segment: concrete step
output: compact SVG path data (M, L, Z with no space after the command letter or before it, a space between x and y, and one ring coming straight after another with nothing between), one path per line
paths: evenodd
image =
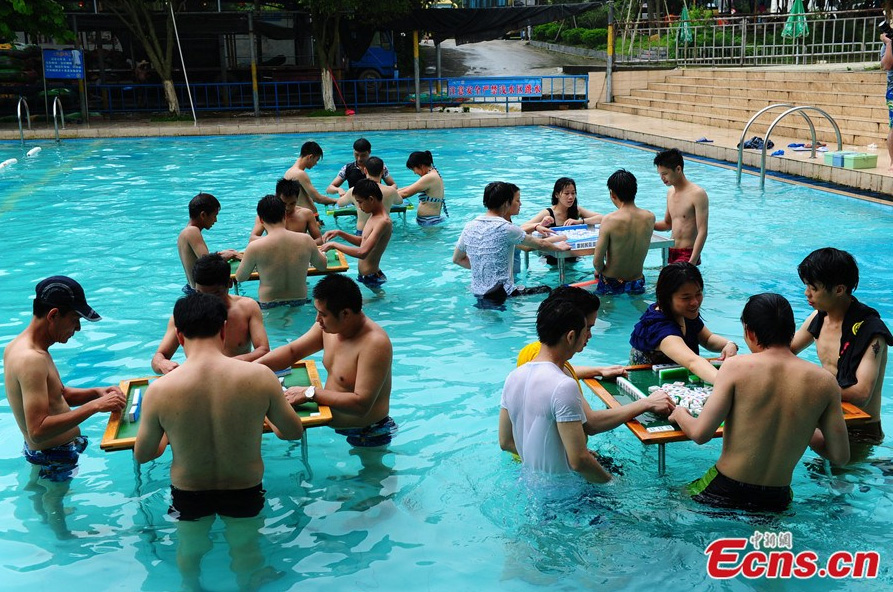
M598 103L595 108L640 116L680 121L690 123L694 126L704 126L743 130L746 121L736 121L727 116L720 114L695 113L668 108L646 107L616 102L614 103ZM855 132L849 128L841 127L841 139L844 145L865 146L872 144L882 145L887 134L886 125L876 124L876 132ZM773 137L795 138L805 142L810 140L808 130L803 120L795 116L780 122L773 131ZM817 141L828 143L832 149L836 149L836 137L830 125L814 117ZM748 136L765 134L771 121L764 122L758 121L753 124L748 132Z
M685 68L672 71L672 75L694 78L753 80L771 80L783 82L822 81L841 82L853 84L870 83L877 80L885 78L883 71L818 71L762 69L741 69Z
M721 79L695 78L672 76L668 76L663 84L691 88L702 89L706 92L717 94L751 94L765 91L769 92L793 88L801 89L804 93L819 92L826 92L875 94L883 98L887 81L883 78L869 82L862 82L858 83L848 82L793 81L787 82L765 80Z
M632 91L628 98L680 105L687 105L693 110L714 107L731 107L743 109L750 112L747 119L759 110L772 104L785 103L800 106L806 105L820 108L836 119L860 119L886 121L888 117L888 111L883 103L878 104L877 97L851 94L846 96L835 93L813 93L809 95L807 102L797 90L783 92L771 97L761 97L719 96L700 93L668 92L661 90L641 89ZM871 104L861 104L857 101L871 101ZM627 97L617 97L621 100ZM782 112L780 108L776 113Z

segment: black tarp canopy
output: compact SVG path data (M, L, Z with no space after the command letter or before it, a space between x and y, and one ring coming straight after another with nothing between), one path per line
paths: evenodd
M543 24L575 16L600 6L605 2L587 2L579 4L564 4L530 7L514 7L475 9L416 9L404 16L381 24L381 28L399 31L420 31L429 33L436 43L452 38L456 40L457 45L501 38L507 32L529 26Z

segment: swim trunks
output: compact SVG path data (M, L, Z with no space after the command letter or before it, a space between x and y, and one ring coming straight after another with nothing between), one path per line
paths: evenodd
M727 477L721 473L713 466L701 478L690 483L687 487L688 492L692 497L697 502L717 507L742 509L752 511L767 511L778 512L786 510L794 497L790 486L765 486L743 483Z
M857 425L847 425L848 438L851 444L866 444L877 445L883 442L885 435L882 429L880 421Z
M681 261L690 262L691 257L693 250L692 248L668 248L668 264L669 264ZM698 261L693 263L698 266L701 263L700 256Z
M76 437L67 443L43 450L33 450L25 443L23 447L23 455L28 462L41 467L38 476L43 479L54 482L63 482L71 480L76 474L79 456L86 448L88 441L86 436L81 435Z
M446 221L445 217L440 215L432 216L424 216L418 215L416 218L417 223L419 226L426 227L434 226L442 223Z
M265 302L258 302L259 306L262 310L267 310L287 306L296 307L305 305L311 301L308 299L293 299L289 300L281 300Z
M339 434L347 437L347 441L351 446L360 447L375 447L387 445L391 442L392 436L397 430L397 425L390 416L386 416L385 418L375 423L365 427L359 428L344 428L336 429L335 432Z
M365 275L358 275L357 280L372 289L381 287L387 280L386 275L380 270L374 273Z
M258 515L265 504L265 491L259 483L252 488L228 490L211 490L195 491L181 490L171 485L172 501L168 511L169 515L181 521L194 521L204 517L218 514L222 516L237 518L250 518Z
M596 295L620 295L627 294L634 295L643 294L645 291L645 281L644 277L635 280L627 281L619 280L599 274L597 275L598 283L595 288Z
M181 290L184 294L189 295L191 295L197 293L197 292L191 285L187 284L185 284L182 288Z

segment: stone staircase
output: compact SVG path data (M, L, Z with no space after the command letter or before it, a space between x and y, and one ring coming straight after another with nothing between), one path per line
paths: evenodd
M691 123L695 131L699 125L733 129L740 132L755 113L770 104L785 103L818 107L834 118L840 128L843 144L858 147L874 144L883 147L888 131L889 116L885 104L886 77L883 71L810 71L772 68L758 69L701 69L689 68L667 71L663 81L649 82L646 88L629 90L625 96L615 96L613 103L598 102L595 108L636 115ZM802 116L791 114L784 118L772 131L772 138L810 141L808 127ZM832 126L820 113L808 111L816 129L817 140L832 146L836 139ZM779 108L762 115L750 128L748 136L763 136L772 122L785 109Z

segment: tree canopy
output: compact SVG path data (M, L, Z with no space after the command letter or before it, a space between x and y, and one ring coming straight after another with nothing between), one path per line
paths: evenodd
M68 26L63 7L60 3L54 0L0 0L0 42L8 42L14 40L17 32L23 32L29 35L43 35L62 40L73 40L73 35Z

